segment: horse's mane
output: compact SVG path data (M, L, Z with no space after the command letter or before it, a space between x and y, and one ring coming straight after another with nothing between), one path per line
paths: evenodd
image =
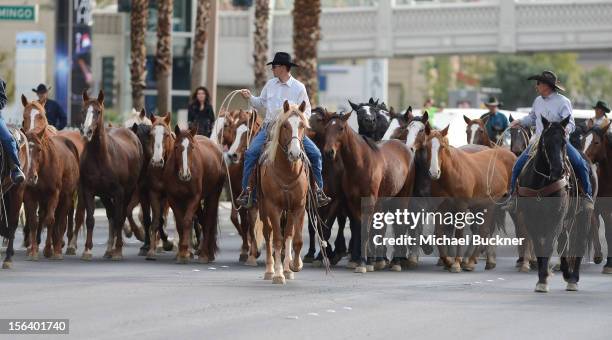
M369 137L364 135L360 135L368 146L373 150L376 151L380 150L379 149L379 147L373 139Z
M279 110L279 114L275 121L270 133L268 137L268 142L263 153L264 159L270 163L274 162L277 149L279 143L280 131L281 128L284 123L292 114L297 113L306 128L310 127L309 123L304 114L300 112L298 106L294 104L290 104L290 109L286 112L283 111L283 107Z

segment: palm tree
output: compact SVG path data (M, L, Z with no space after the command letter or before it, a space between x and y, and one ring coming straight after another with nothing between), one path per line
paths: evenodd
M316 103L318 87L317 66L317 46L320 39L320 26L321 0L295 0L293 11L293 46L296 62L300 67L295 69L294 75L304 83L312 105Z
M131 63L130 68L133 106L139 110L144 107L144 99L143 90L145 87L146 67L146 58L145 35L147 24L149 0L133 0L131 5L130 20Z
M173 0L158 0L158 15L157 38L157 49L155 57L156 78L158 94L157 95L157 103L158 115L170 111L170 91L171 87L170 80L170 76L172 65L172 41L171 36L172 30Z
M256 0L255 5L255 21L254 44L254 50L253 54L254 62L254 69L255 89L258 94L266 83L266 64L268 56L268 30L270 10L269 4L269 0Z
M197 0L197 8L195 32L194 41L191 82L191 87L192 91L203 84L203 75L205 56L205 47L207 39L207 26L210 20L211 4L211 0Z

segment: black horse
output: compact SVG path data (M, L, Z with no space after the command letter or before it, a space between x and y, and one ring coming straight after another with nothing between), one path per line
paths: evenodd
M569 175L572 166L567 162L565 128L569 122L569 117L559 122L550 122L542 117L544 129L537 144L535 153L526 164L518 179L518 191L519 197L517 205L518 211L522 216L529 236L533 243L535 254L537 258L539 279L535 289L536 292L548 292L549 260L553 252L553 248L556 238L559 242L563 277L567 283L566 291L576 291L579 278L580 264L587 245L588 227L592 211L581 206L581 200L577 199L577 184Z
M380 141L384 135L388 128L391 120L391 117L389 111L384 103L378 103L378 100L374 101L371 97L368 103L355 104L349 101L351 108L357 113L358 127L358 133L363 136L373 139L375 141Z

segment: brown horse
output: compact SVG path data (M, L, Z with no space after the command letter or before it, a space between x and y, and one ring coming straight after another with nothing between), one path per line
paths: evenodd
M469 153L449 145L447 136L449 126L440 131L433 130L427 125L425 131L426 136L423 147L427 154L427 162L429 174L432 180L431 187L431 194L435 197L448 197L459 198L449 207L454 210L460 212L470 209L482 210L484 214L484 222L478 228L481 237L489 237L494 218L504 216L496 206L495 202L506 194L511 171L516 158L510 151L501 148L487 149L479 152ZM462 259L458 253L454 260L446 254L446 247L439 247L440 257L451 272L460 272ZM452 226L444 226L439 223L436 227L436 235L446 234L462 236L462 230ZM481 248L476 246L472 254L463 268L469 271L473 270ZM495 259L490 252L487 257L486 269L491 269L495 267ZM496 224L504 222L496 219Z
M401 141L393 140L377 145L370 140L357 134L346 124L351 114L347 114L333 116L326 125L324 155L332 159L340 156L346 170L342 177L342 188L346 197L348 207L349 217L359 222L356 227L351 224L352 245L351 254L351 260L358 263L354 272L364 273L375 269L369 262L366 268L367 252L368 240L362 239L361 230L362 223L369 228L369 221L361 221L362 216L371 217L379 197L408 197L412 195L415 175L413 159L413 153ZM377 267L382 268L387 264L382 258L377 260ZM394 258L393 266L398 265L399 258ZM362 197L366 203L362 205Z
M14 255L14 239L17 226L25 188L25 182L15 185L10 178L10 170L8 156L3 154L0 160L0 181L1 192L0 201L6 208L0 215L0 235L8 240L5 256L2 267L4 269L12 269L12 258ZM22 131L16 129L10 128L11 133L16 141L19 158L24 173L28 173L29 163L29 153L27 139L25 135Z
M217 222L219 200L225 180L225 171L222 159L222 153L219 145L206 137L196 136L197 126L192 126L189 130L181 131L177 124L175 128L176 140L174 147L163 169L163 184L176 221L176 229L179 235L179 247L176 259L177 263L188 263L190 256L188 248L193 220L195 215L203 228L203 236L200 242L198 254L200 263L208 263L214 261L217 244ZM203 199L204 205L200 205Z
M596 126L591 128L587 133L585 137L584 153L590 161L597 164L597 176L599 179L598 195L593 216L597 218L601 215L604 222L606 240L608 245L608 249L607 260L602 272L605 274L612 274L612 238L612 206L611 202L612 192L612 136L610 132L610 122L607 126L601 127ZM597 223L593 229L595 233L598 233Z
M30 244L28 260L38 260L38 248L37 235L42 227L47 227L47 238L43 253L46 258L61 260L62 256L63 237L66 231L67 223L73 224L74 198L77 192L79 179L79 155L76 147L68 138L61 136L55 136L49 137L44 129L31 130L26 133L30 150L30 164L27 175L27 182L24 198L26 217L26 224L30 233Z
M489 137L486 129L486 125L489 116L483 119L471 119L464 115L463 118L467 125L466 129L467 141L468 144L474 144L487 146L492 147L497 146Z
M264 224L264 235L266 247L266 267L264 279L272 279L273 283L284 284L286 279L294 279L294 272L300 272L303 266L300 254L303 243L302 232L309 185L308 181L308 166L303 159L304 155L301 143L308 123L304 115L306 105L304 101L299 105L291 105L285 100L282 110L269 136L269 141L262 155L264 159L258 169L258 205L260 217ZM281 257L284 248L284 261ZM274 258L272 252L274 248Z
M97 99L90 99L86 91L83 92L83 113L85 117L82 134L87 140L80 164L80 182L79 199L85 206L87 213L87 239L82 258L86 260L91 260L92 256L95 201L94 197L99 196L104 205L109 222L109 243L106 253L114 260L122 260L123 239L121 231L126 219L127 207L134 192L137 188L143 165L143 152L142 147L137 137L130 129L122 128L107 128L104 119L104 93L100 90Z

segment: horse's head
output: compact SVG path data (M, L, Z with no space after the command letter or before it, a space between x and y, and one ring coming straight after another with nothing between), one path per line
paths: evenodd
M486 145L487 142L490 141L486 131L486 127L485 127L488 117L484 119L471 119L464 115L463 118L467 125L466 129L467 141L468 144L473 144Z
M560 122L549 122L546 118L541 117L543 126L544 128L540 137L538 145L538 158L542 160L547 164L549 171L548 179L551 181L556 181L562 177L565 168L565 164L564 160L566 152L566 132L565 128L569 122L570 118L569 116ZM537 169L535 170L542 171L541 169Z
M142 146L145 160L150 160L152 155L151 138L151 125L144 123L139 124L134 122L130 128L134 132L138 138Z
M290 162L295 162L300 159L302 152L302 146L301 142L304 136L305 130L309 125L304 113L306 108L306 103L303 101L299 106L291 104L286 100L283 105L282 112L275 124L270 137L270 142L266 151L267 158L269 162L274 162L277 146L280 146Z
M48 123L46 116L46 112L44 106L47 100L41 101L34 101L28 102L27 98L22 94L21 99L22 103L24 107L23 116L23 127L24 131L30 131L39 128L43 130L47 127Z
M45 129L37 129L26 132L26 137L28 141L29 159L29 165L26 176L27 180L26 184L29 186L35 186L38 182L41 165L45 162L45 151L49 142L49 138L46 136Z
M163 168L166 160L172 150L173 146L174 137L172 134L170 126L171 120L171 112L167 112L165 116L154 116L152 119L152 126L150 130L150 136L149 138L150 142L148 146L151 154L151 160L150 162L151 166L158 168Z
M525 150L529 143L531 136L531 131L519 125L518 126L510 127L510 149L514 154L518 156ZM511 114L509 120L510 122L515 121Z
M610 127L610 122L604 127L594 126L590 128L586 135L584 139L584 144L583 151L586 156L590 161L595 163L604 161L607 157L607 152L610 144L609 135L608 137L607 132Z
M343 143L346 139L346 135L351 127L347 123L351 115L351 112L340 115L336 114L330 117L326 125L325 130L325 143L323 151L326 157L334 159L338 152L341 148Z
M323 136L325 132L325 127L330 117L334 115L334 112L330 112L325 108L321 107L317 107L312 110L312 113L309 119L310 129L316 136Z
M235 122L231 127L233 138L228 150L226 154L231 163L237 164L240 163L242 156L246 150L248 142L248 139L252 137L256 128L257 120L257 113L254 111L241 111Z
M442 164L445 158L449 156L449 143L447 137L449 126L440 131L431 129L429 125L426 125L425 130L425 136L423 145L427 158L427 164L429 171L430 179L437 180L442 176Z
M406 144L413 152L421 148L422 144L425 140L425 131L426 127L430 127L428 118L429 119L428 113L426 110L421 117L413 117L411 120L407 122L405 130L406 130Z
M229 111L225 112L223 122L223 126L222 131L219 132L221 143L224 147L229 147L234 141L236 136L236 132L237 124L244 111L242 110L237 110L233 111Z
M178 171L178 176L179 180L186 182L190 181L192 177L191 164L193 163L195 139L194 137L197 133L197 127L192 126L187 130L181 130L178 125L175 128L176 140L174 147L174 158L176 162L175 167Z
M377 101L375 103L371 97L369 103L354 104L350 100L349 103L353 111L355 111L357 115L358 124L361 130L367 133L374 133L376 129L377 118L380 110Z
M132 109L132 113L131 117L124 122L124 127L126 128L130 128L135 124L152 125L152 124L151 120L147 117L145 109L144 108L139 112L134 109Z
M82 113L85 117L81 134L88 140L86 141L91 141L93 137L99 130L104 128L104 120L103 116L104 106L104 94L102 90L100 90L97 99L90 99L87 93L87 90L84 90L82 95L83 99L83 108Z
M382 140L398 139L404 141L406 140L407 134L407 127L408 123L415 119L412 113L412 107L410 106L403 114L397 113L391 108L389 112L390 123L385 133L382 138Z

